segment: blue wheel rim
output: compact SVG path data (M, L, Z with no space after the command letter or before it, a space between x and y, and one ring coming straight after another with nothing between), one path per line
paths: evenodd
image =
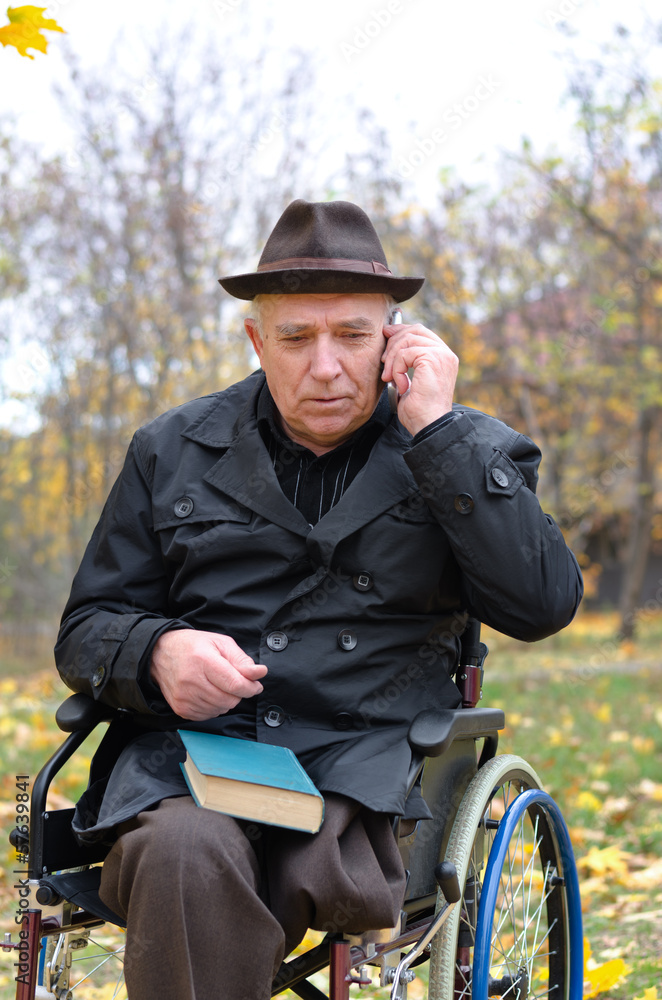
M477 923L472 976L472 995L475 1000L486 1000L488 993L493 916L495 911L503 866L510 841L523 814L531 806L535 804L543 807L550 821L558 848L559 858L563 868L568 918L569 1000L581 1000L583 993L583 938L581 904L576 864L569 833L559 807L549 794L539 789L531 789L520 794L508 808L499 825L488 860L483 883Z

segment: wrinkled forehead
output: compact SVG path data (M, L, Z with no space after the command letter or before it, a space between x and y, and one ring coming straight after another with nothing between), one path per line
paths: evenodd
M251 315L265 327L275 327L291 323L316 325L361 318L370 324L378 325L385 322L392 307L393 301L390 296L371 293L320 293L318 294L264 295L257 296L252 303Z

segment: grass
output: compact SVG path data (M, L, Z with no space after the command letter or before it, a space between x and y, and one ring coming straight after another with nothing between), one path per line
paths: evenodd
M582 614L565 633L530 647L485 630L490 652L486 665L484 703L506 709L507 727L500 738L500 751L522 755L535 767L545 786L560 803L571 831L581 875L585 933L597 965L623 960L629 971L624 979L598 995L606 1000L634 1000L662 981L662 645L662 614L657 612L640 619L637 643L619 644L611 641L618 626L614 616ZM2 763L0 815L7 833L13 825L16 774L34 774L61 739L52 717L65 692L52 669L38 669L27 676L24 664L0 657L0 732ZM57 781L52 802L53 807L75 800L84 787L92 748L83 748ZM13 852L6 841L0 845L0 910L3 930L12 930L17 893L12 887ZM0 951L0 998L13 998L11 959ZM409 989L410 1000L425 996L424 982L419 978Z

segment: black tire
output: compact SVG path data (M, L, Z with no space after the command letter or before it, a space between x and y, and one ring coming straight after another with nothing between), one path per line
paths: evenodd
M545 810L538 806L522 811L513 848L503 847L504 890L492 913L482 917L489 922L488 937L491 941L488 986L477 985L481 993L475 996L472 986L477 925L487 864L502 818L520 794L542 786L536 772L523 759L505 754L485 763L468 787L455 819L446 857L455 864L464 898L431 944L428 1000L485 1000L492 996L567 999L569 995L568 916L561 879L562 865L553 826ZM491 880L501 880L502 871L492 873Z

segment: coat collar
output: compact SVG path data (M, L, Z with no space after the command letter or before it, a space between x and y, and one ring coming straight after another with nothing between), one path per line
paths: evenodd
M265 381L261 370L214 397L212 404L182 432L183 436L205 446L225 450L204 477L205 481L224 494L276 524L308 539L327 565L337 543L416 491L416 483L402 457L412 438L396 419L390 423L373 447L368 461L338 503L313 528L283 494L257 425L257 399Z

